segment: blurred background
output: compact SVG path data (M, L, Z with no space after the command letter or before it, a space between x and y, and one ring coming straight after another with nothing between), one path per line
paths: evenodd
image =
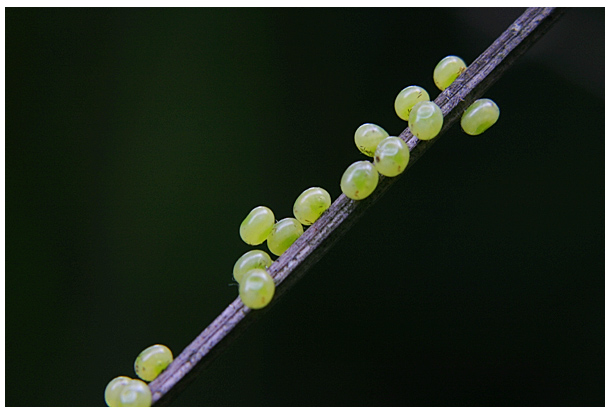
M394 98L402 88L416 83L437 97L431 71L448 54L460 55L469 65L524 9L211 9L81 9L7 8L6 13L6 406L102 406L105 385L119 374L134 377L133 362L139 351L155 343L167 344L177 356L238 294L232 279L233 263L250 248L239 239L238 226L253 206L268 205L279 219L291 216L294 199L307 187L322 186L336 199L343 169L362 157L352 141L357 126L372 121L397 136L407 125L394 114ZM295 287L225 351L172 405L186 406L603 406L604 394L604 9L569 9L561 20L485 94L502 109L499 122L479 138L465 135L456 123Z

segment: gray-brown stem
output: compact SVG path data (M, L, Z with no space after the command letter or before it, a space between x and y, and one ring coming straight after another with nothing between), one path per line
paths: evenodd
M561 15L561 11L554 8L529 8L484 51L453 84L439 95L435 101L444 114L444 125L438 137L428 141L419 141L407 128L399 135L409 146L411 152L409 169L422 155L459 117L466 108L486 91L504 72L518 58L544 34ZM308 269L320 259L325 253L391 185L401 177L387 178L381 176L379 184L373 194L364 200L354 201L342 194L321 217L284 253L269 267L269 273L274 279L277 287L275 296L270 306L276 303ZM250 324L266 312L269 308L253 311L243 305L239 296L185 349L158 378L149 384L153 397L154 405L165 405L203 369L237 336Z

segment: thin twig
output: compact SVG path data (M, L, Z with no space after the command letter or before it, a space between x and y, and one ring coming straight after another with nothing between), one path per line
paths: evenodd
M554 8L529 8L482 53L455 82L434 100L444 113L444 125L439 135L444 133L473 101L479 97L531 46L546 32L561 15L561 11ZM374 204L399 177L387 178L381 176L379 184L373 194L364 200L354 201L342 194L320 218L286 251L272 265L268 271L275 281L277 287L275 296L270 306L276 303L279 299L339 239L370 206ZM268 309L253 311L243 305L239 296L180 354L162 374L149 384L155 405L165 405L179 392L251 323L265 313ZM400 135L412 151L408 168L412 166L439 137L428 141L420 141L406 128Z

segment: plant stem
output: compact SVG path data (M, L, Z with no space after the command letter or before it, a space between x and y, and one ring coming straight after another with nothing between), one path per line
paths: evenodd
M412 166L423 154L459 117L470 104L479 97L529 48L544 34L562 14L561 10L554 8L529 8L511 25L468 67L466 71L435 99L435 103L440 107L444 115L444 125L438 137L428 141L419 141L407 128L398 136L408 143L411 153L408 168ZM277 287L275 296L270 306L274 304L293 286L358 219L365 211L371 207L400 176L391 178L380 176L378 187L368 198L358 201L351 200L342 194L320 218L286 251L272 265L268 271L275 281ZM149 384L153 397L154 406L165 405L179 392L250 324L264 314L270 308L254 311L244 306L238 297L197 337L184 350L159 377Z

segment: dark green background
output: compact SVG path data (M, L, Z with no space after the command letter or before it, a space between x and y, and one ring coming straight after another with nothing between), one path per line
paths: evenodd
M364 159L353 143L353 131L364 122L376 122L396 136L406 125L393 112L394 97L405 86L418 83L436 97L431 71L442 57L455 53L471 63L523 10L511 9L8 9L6 20L6 405L103 405L104 385L117 375L134 376L132 364L139 351L155 342L168 345L176 355L238 295L230 274L235 260L250 248L240 241L237 227L252 207L265 204L280 218L291 216L294 198L309 186L324 186L336 199L343 170L353 161ZM569 10L560 22L485 94L501 107L500 121L481 137L469 137L455 125L275 307L230 347L173 404L211 406L508 405L604 405L604 10Z

